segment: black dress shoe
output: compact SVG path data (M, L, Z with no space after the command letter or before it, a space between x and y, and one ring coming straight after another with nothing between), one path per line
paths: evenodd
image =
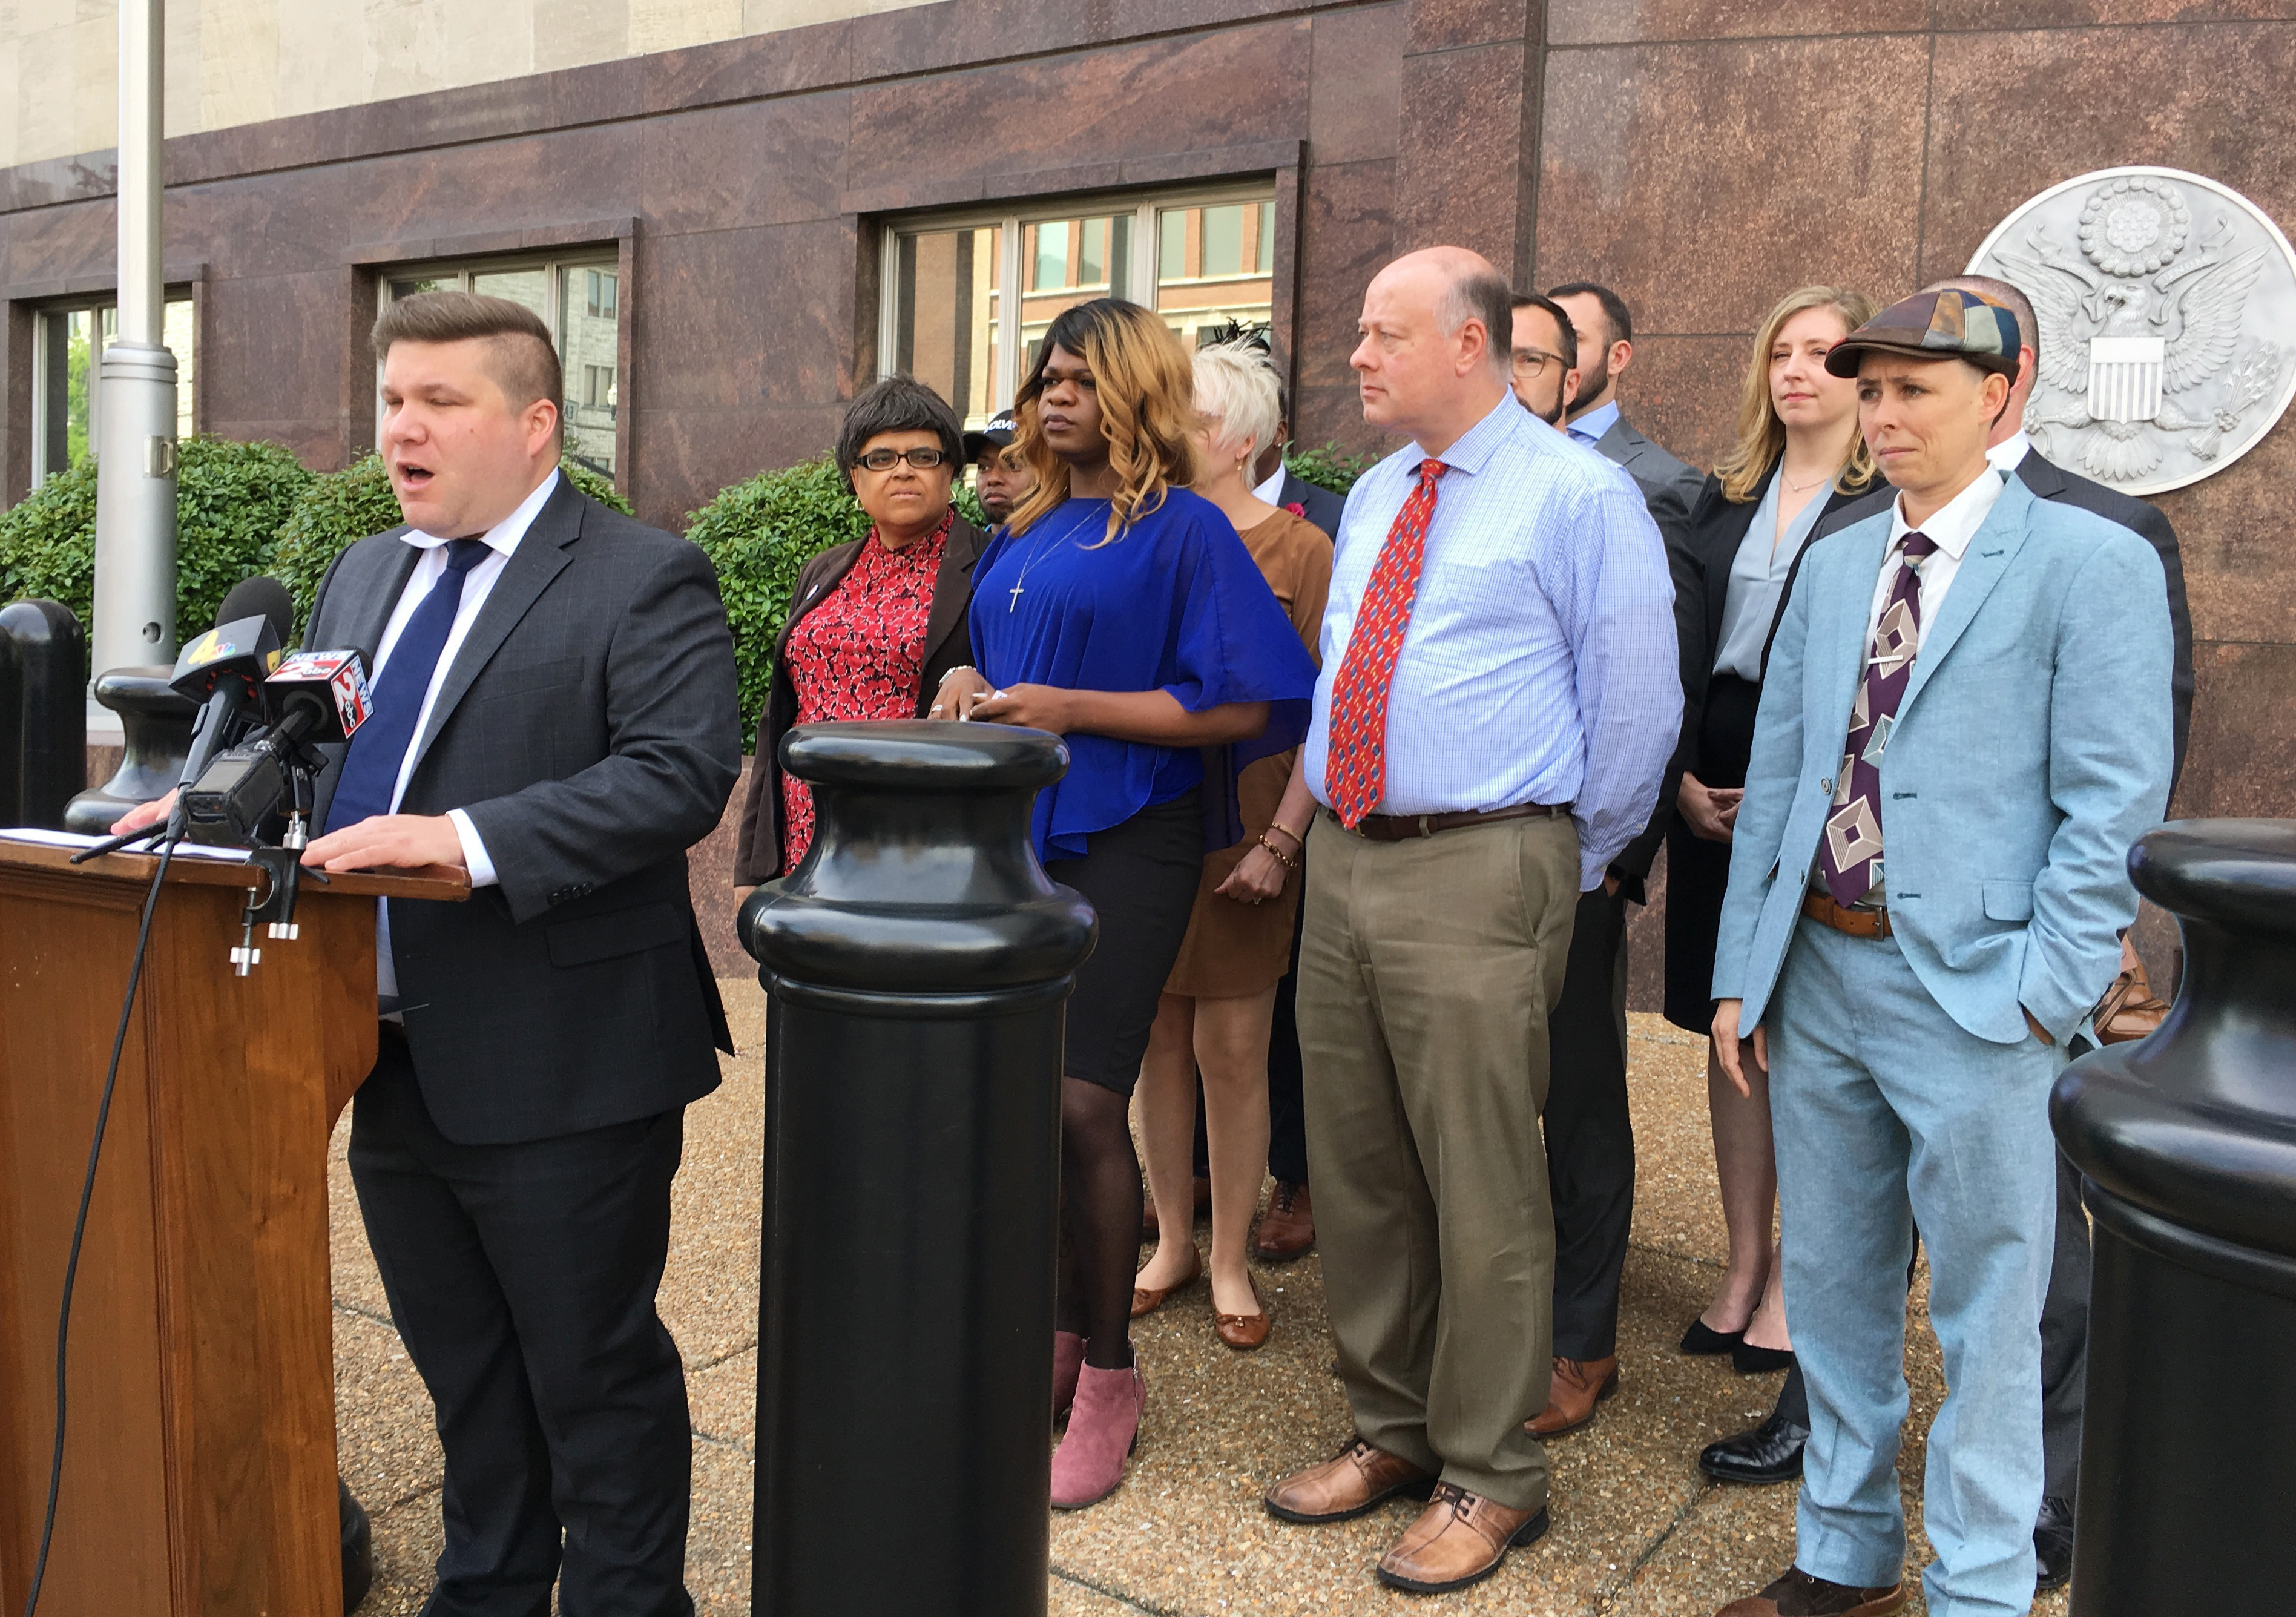
M1759 1375L1790 1369L1797 1362L1792 1350L1773 1350L1742 1342L1730 1350L1734 1368L1739 1375Z
M1698 1464L1702 1473L1718 1481L1746 1484L1767 1484L1792 1481L1802 1473L1803 1450L1809 1435L1808 1428L1774 1414L1759 1426L1710 1445L1701 1454Z
M368 1514L339 1476L339 1512L345 1614L354 1612L368 1593L373 1576L372 1531Z
M1743 1331L1726 1334L1716 1332L1703 1323L1702 1317L1694 1317L1681 1340L1678 1349L1683 1354L1693 1356L1715 1356L1733 1353L1742 1343Z
M2063 1587L2071 1576L2074 1537L2073 1508L2069 1501L2054 1496L2043 1498L2034 1534L2038 1567L2037 1588L2042 1591Z

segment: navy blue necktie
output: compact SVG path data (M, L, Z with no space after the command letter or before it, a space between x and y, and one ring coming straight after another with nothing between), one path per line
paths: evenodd
M371 694L373 711L352 736L326 819L329 829L350 826L364 819L390 813L398 779L460 604L465 577L490 551L481 539L465 538L447 542L447 566L406 623Z

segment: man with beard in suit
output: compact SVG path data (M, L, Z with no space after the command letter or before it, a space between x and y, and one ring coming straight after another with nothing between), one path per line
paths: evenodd
M1564 430L1624 468L1636 481L1661 531L1687 531L1688 517L1702 489L1703 474L1676 457L1624 420L1618 398L1619 382L1633 360L1632 316L1625 301L1611 288L1589 282L1573 282L1552 288L1546 295L1563 309L1578 334L1579 384L1564 414Z

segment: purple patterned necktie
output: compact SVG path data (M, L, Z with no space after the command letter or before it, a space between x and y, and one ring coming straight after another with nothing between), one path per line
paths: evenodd
M1864 674L1849 718L1844 752L1820 855L1820 871L1835 902L1850 907L1883 881L1883 848L1879 767L1917 653L1921 629L1920 562L1938 549L1934 541L1915 530L1904 537L1900 564L1874 628Z

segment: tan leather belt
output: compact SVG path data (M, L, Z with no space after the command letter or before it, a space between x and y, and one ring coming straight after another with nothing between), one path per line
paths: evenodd
M1813 892L1807 895L1802 910L1804 915L1845 934L1867 939L1888 938L1893 932L1886 909L1861 909L1841 906L1829 895Z
M1354 833L1371 841L1391 842L1431 836L1443 831L1488 823L1530 817L1568 817L1571 805L1522 804L1490 810L1449 812L1414 816L1367 815L1353 830ZM1339 817L1327 808L1323 811L1337 825Z

